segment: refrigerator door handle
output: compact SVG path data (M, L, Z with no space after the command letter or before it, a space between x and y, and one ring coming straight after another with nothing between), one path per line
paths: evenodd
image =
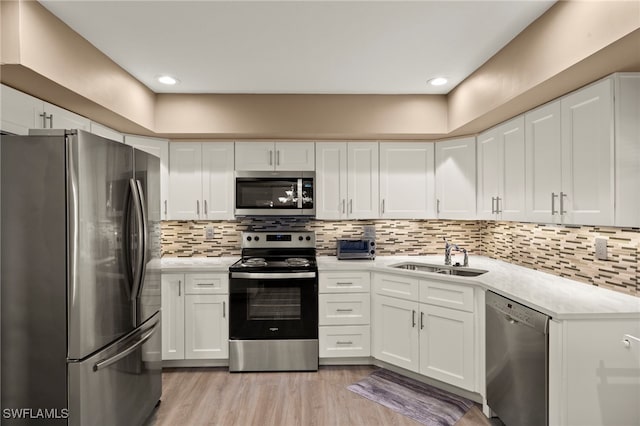
M146 200L143 189L142 184L139 180L136 180L140 202L142 217L142 230L143 228L142 241L143 247L142 254L141 271L140 282L136 296L139 297L144 283L146 272L146 266L148 261L147 257L148 239L148 219L146 207Z
M113 356L103 360L98 361L93 367L94 372L107 367L117 362L130 354L147 341L156 331L155 325L150 331L140 337L140 339L122 351L118 353Z
M137 243L134 269L133 286L131 292L131 300L136 300L140 288L140 284L143 277L144 253L145 249L144 244L145 237L144 235L145 231L143 211L139 191L138 183L135 179L130 179L130 186L132 193L133 203L136 216L137 228Z

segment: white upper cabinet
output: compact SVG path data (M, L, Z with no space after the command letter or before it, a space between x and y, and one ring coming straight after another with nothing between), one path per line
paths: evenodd
M526 207L528 220L536 222L547 222L558 221L560 184L561 178L561 111L560 102L556 101L543 106L525 114L526 179Z
M394 219L410 219L431 218L435 217L435 173L434 144L430 142L414 142L410 143L392 142L380 142L380 217Z
M30 129L42 129L46 128L67 129L78 129L90 131L90 120L86 118L6 86L2 84L0 93L1 103L1 121L2 131L22 135L27 135Z
M525 115L525 134L527 181L527 219L531 221L589 225L614 225L614 175L613 92L612 79L605 79L530 112Z
M178 220L233 219L233 181L234 147L233 142L177 142L170 144L170 165L169 169L170 195L171 199L169 211L169 219Z
M124 135L110 128L95 122L91 121L90 124L90 132L96 135L112 140L119 142L124 143Z
M525 220L525 151L524 116L520 116L481 134L477 138L477 168L478 172L477 193L477 210L479 219L498 220Z
M318 202L316 210L316 217L320 219L370 219L378 217L379 190L378 175L378 142L318 142L316 146L316 191Z
M162 220L168 219L169 207L169 174L168 170L169 158L169 144L168 140L164 139L145 137L133 135L124 135L124 141L125 143L143 151L156 156L160 158L160 186L161 208L161 216ZM105 132L105 138L109 134Z
M562 191L560 195L560 214L564 223L594 225L614 225L614 146L613 119L613 80L607 79L562 98L561 103L562 113Z
M236 142L235 147L235 170L242 171L268 171L272 170L285 171L313 171L315 166L315 157L314 142L259 142L247 141L245 142Z
M476 156L475 137L462 138L435 143L436 169L435 177L436 187L436 213L438 218L447 219L476 219Z
M640 227L640 79L640 73L622 73L615 76L615 157L615 197L616 201L615 222L616 226Z

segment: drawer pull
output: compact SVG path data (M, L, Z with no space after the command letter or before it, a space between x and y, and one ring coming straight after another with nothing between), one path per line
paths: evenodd
M335 310L337 311L335 312L351 312L354 310L350 308L349 309L345 309L339 308Z
M351 345L354 343L351 341L337 341L336 344L343 345Z
M195 285L199 286L203 286L210 287L214 286L214 283L198 283Z
M336 282L336 285L353 285L353 283L351 282Z

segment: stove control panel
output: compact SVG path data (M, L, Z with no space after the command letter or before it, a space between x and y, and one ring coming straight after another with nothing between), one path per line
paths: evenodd
M315 248L315 233L311 231L247 231L242 233L242 248Z

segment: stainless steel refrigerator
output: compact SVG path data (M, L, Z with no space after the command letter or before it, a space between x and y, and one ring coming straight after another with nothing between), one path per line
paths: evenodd
M161 306L159 261L160 253L160 164L158 158L129 146L78 130L46 130L24 136L0 136L1 302L1 424L140 425L150 416L161 395Z

